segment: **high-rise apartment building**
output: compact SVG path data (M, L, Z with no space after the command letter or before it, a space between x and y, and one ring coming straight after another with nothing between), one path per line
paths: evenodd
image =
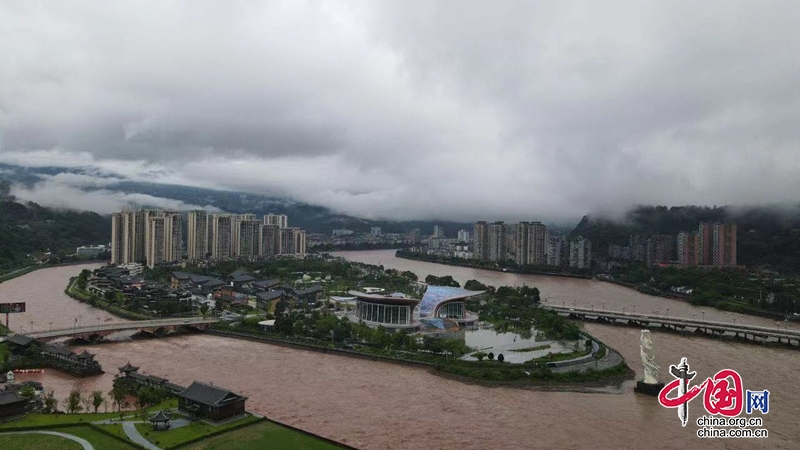
M419 244L421 241L421 231L419 228L415 228L411 230L410 230L408 234L408 240L412 245Z
M303 256L306 252L306 232L296 227L281 228L281 254Z
M288 228L288 216L280 214L273 214L271 213L263 216L263 225L277 225L281 228Z
M370 234L371 236L375 237L379 237L383 234L382 233L381 227L371 227Z
M188 259L193 261L204 260L209 253L209 214L202 210L188 212L187 231L187 249Z
M670 235L655 235L648 239L647 250L647 262L649 265L670 263L674 259L673 255L675 246L675 238Z
M440 239L444 237L444 231L443 227L437 224L435 225L434 225L432 237Z
M233 233L234 219L232 215L228 214L214 214L212 217L213 239L211 250L212 258L217 260L230 258L232 257Z
M647 244L648 238L643 235L631 235L629 239L630 254L630 258L632 261L645 262L647 261Z
M463 229L458 231L457 237L459 242L469 243L470 239L470 233L467 229Z
M608 249L608 255L609 259L614 260L631 260L630 246L622 246L611 244Z
M145 257L144 239L145 233L144 215L142 211L123 211L112 214L112 264L121 264L136 263L144 261Z
M582 269L591 267L591 244L589 240L580 236L570 241L570 267Z
M720 267L731 267L737 265L737 225L734 223L712 223L704 222L699 225L697 233L695 253L696 255L696 264L701 265L710 265Z
M507 259L507 250L506 245L507 241L505 225L503 221L497 221L488 225L488 261L502 261Z
M487 261L489 260L488 225L486 221L480 221L474 224L473 231L474 242L473 245L473 258L480 260Z
M721 267L733 267L737 265L737 225L732 223L714 223L712 230L712 262L714 266Z
M676 242L677 258L678 263L690 266L696 264L696 251L697 233L689 232L682 232L678 234Z
M696 265L713 265L713 260L712 248L713 244L713 233L714 223L701 223L698 228L696 244Z
M262 225L261 221L254 218L245 218L238 221L238 238L239 248L237 252L237 255L244 258L255 258L259 256L260 250L261 227Z
M562 256L561 252L562 248L562 238L557 236L551 236L548 238L547 259L547 265L552 266L560 266L562 261Z
M165 261L166 245L165 216L149 215L147 222L146 256L147 266L152 267Z
M515 252L515 260L518 265L545 265L547 262L546 252L547 248L545 244L547 232L546 228L541 222L521 222L516 225Z
M183 216L177 212L171 211L149 210L146 214L147 220L145 244L146 258L147 265L151 268L161 263L178 261L182 259L183 238Z
M269 259L275 258L281 251L281 229L279 225L261 225L260 229L259 244L259 256Z
M125 264L124 257L125 250L124 217L124 212L116 212L112 214L112 227L111 250L111 264L118 265Z

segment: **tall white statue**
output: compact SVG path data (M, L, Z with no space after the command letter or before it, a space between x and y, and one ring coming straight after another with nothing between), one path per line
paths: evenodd
M653 348L649 330L642 330L640 339L641 345L640 351L644 369L644 384L658 384L658 374L659 368L655 361Z

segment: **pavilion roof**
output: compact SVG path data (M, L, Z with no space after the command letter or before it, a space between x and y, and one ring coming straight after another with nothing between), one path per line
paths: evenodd
M160 411L151 417L150 417L149 421L152 422L166 422L170 420L170 416L166 415L163 410L160 410Z
M131 365L129 361L125 366L119 368L120 373L121 372L133 372L138 371L139 367Z

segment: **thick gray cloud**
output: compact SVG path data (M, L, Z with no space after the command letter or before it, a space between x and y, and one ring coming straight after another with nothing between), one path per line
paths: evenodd
M461 2L180 2L163 0L148 2L21 2L0 4L0 163L81 166L104 176L242 190L289 197L365 217L464 219L564 219L598 209L619 211L635 203L682 204L744 204L793 201L800 188L800 89L800 6L795 2ZM60 180L61 186L85 186L85 180ZM53 189L58 179L39 187Z

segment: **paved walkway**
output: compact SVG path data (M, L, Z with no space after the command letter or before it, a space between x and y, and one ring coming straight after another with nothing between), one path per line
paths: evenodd
M123 422L123 429L130 440L150 450L162 450L153 444L142 436L138 431L135 426L135 422Z
M607 354L602 358L596 361L592 358L584 363L570 366L558 367L552 367L551 370L555 373L563 373L576 371L579 372L585 372L591 369L598 370L602 370L616 366L623 362L622 356L619 353L607 347Z
M69 434L60 432L50 431L45 431L34 430L30 431L26 431L8 432L0 433L0 435L8 435L31 434L40 434L51 435L71 440L78 443L82 446L84 450L94 450L93 445L85 439Z

